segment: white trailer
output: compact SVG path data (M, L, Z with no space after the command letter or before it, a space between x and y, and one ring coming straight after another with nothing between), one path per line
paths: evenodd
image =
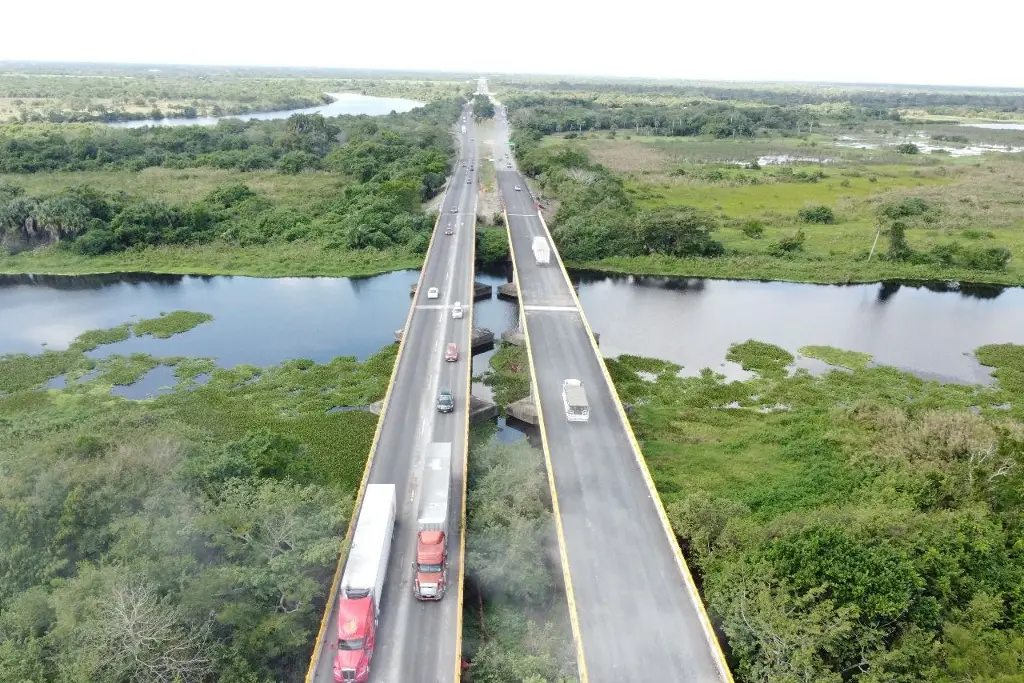
M421 486L421 497L418 521L418 531L438 531L447 534L449 517L449 503L451 484L452 443L448 442L429 443L424 465Z
M546 239L542 236L537 236L533 237L532 245L532 249L537 265L546 265L550 263L550 248Z
M349 599L372 597L375 608L375 615L379 615L382 592L387 569L394 529L396 510L396 489L394 484L374 484L366 487L341 585L342 596Z
M584 422L589 420L589 405L582 382L577 379L564 379L562 387L562 394L566 415L568 421Z

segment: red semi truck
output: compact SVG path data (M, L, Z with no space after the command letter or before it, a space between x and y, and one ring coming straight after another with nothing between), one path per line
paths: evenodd
M335 681L363 683L368 680L377 634L377 622L394 529L396 510L396 490L393 484L374 484L366 487L339 591L337 627L338 631L337 653L334 661L333 676Z
M418 518L418 530L416 556L416 574L414 582L414 596L421 600L441 600L446 588L448 554L447 550L450 508L452 443L429 443L423 469L420 508Z

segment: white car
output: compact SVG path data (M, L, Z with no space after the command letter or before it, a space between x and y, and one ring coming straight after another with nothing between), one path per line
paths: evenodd
M456 301L454 304L452 310L452 318L459 319L463 318L464 312L460 302Z
M437 299L439 295L438 287L430 287L427 292L427 299Z
M517 185L516 184L515 189L514 187L515 191L521 191L521 187Z

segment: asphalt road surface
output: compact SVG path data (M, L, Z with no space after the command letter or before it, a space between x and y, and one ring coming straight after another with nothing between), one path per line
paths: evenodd
M698 608L694 604L615 405L616 398L608 386L585 329L585 325L555 257L547 267L535 264L531 246L533 236L547 236L524 179L500 156L496 158L500 189L506 205L528 330L560 512L583 652L589 683L670 682L707 683L722 681L714 652L707 642ZM568 377L582 380L590 406L590 421L572 424L566 420L561 394L562 381Z
M471 368L470 327L474 269L473 234L477 197L475 171L469 171L476 157L472 118L467 116L466 133L461 135L461 155L442 205L435 238L426 260L422 286L413 299L414 311L385 414L369 477L369 484L395 484L398 495L395 530L381 606L377 642L371 666L370 683L449 683L455 680L457 666L458 589L460 533L458 518L461 508L466 452L466 387ZM434 441L453 443L453 499L450 506L455 523L450 527L448 587L442 601L417 601L413 595L416 523L421 473L426 444ZM328 626L313 681L323 683L333 681L333 661L337 648L336 602L331 605ZM456 410L445 415L435 409L440 387L452 390ZM447 342L457 342L460 356L454 364L443 359ZM459 301L467 311L462 319L453 319L450 308ZM427 299L429 287L439 288L438 299ZM456 229L453 236L443 234L450 223Z

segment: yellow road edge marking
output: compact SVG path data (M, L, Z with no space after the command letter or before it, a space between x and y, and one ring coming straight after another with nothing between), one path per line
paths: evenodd
M642 451L632 429L613 381L609 373L580 301L540 210L538 209L538 217L544 229L553 252L558 262L571 294L579 310L586 331L608 386L613 396L617 411L633 448L634 454L645 480L680 570L682 574L692 602L695 606L701 619L706 639L714 654L717 666L725 683L733 683L733 678L720 643L715 633L703 601L700 596L690 570L672 529L663 505L643 456Z
M469 285L470 289L469 300L469 325L468 340L465 348L468 355L468 367L466 387L465 434L462 468L462 495L460 519L460 529L459 572L457 598L455 664L455 683L461 683L462 663L462 626L464 599L465 556L466 542L466 521L468 462L472 373L472 342L475 301L475 255L476 233L476 201L474 203L471 249L471 261Z
M351 537L368 480L369 473L377 450L379 438L397 373L399 367L415 308L415 300L419 295L425 274L427 259L431 253L447 193L455 178L454 172L438 206L438 216L428 244L428 248L417 283L417 289L410 304L405 324L379 417L364 470L354 503L348 527L342 543L341 550L327 601L305 679L306 683L312 683L321 654L323 637L326 630L336 596L344 563L347 558L347 543Z
M576 645L578 668L580 676L580 683L588 683L588 679L582 638L579 625L566 548L565 539L549 447L547 439L535 368L528 329L527 316L524 306L520 281L516 264L515 253L507 211L503 206L503 210L513 267L514 279L517 286L517 299L519 307L520 319L524 334L530 369L532 386L531 390L537 410L543 451L545 459L554 515L571 627Z

